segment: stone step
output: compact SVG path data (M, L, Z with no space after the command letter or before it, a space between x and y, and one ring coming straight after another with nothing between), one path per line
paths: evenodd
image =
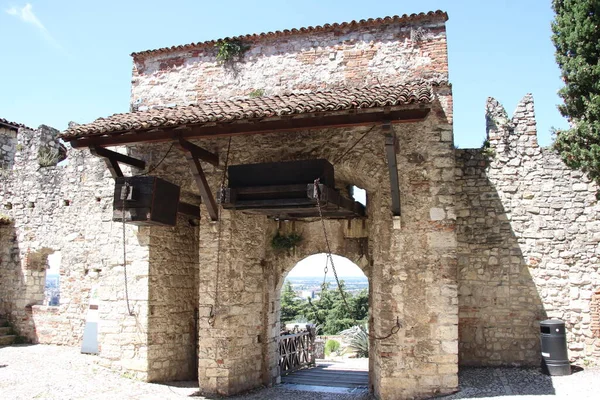
M0 327L0 336L7 335L11 332L11 328L9 327Z
M11 345L14 343L16 336L17 335L3 335L5 336L0 336L0 346L4 346Z

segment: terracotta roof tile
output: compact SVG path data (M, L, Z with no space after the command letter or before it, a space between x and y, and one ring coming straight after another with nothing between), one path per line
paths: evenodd
M297 29L287 29L282 31L278 31L255 34L250 34L224 38L220 39L161 48L135 52L130 55L135 58L161 53L166 53L175 51L195 49L208 46L213 46L217 43L223 41L247 41L275 37L317 32L327 32L348 27L356 27L380 25L394 23L405 23L430 20L441 20L446 21L448 17L447 13L440 10L425 13L397 15L380 18L371 18L357 21L353 20L349 22L337 23L305 27Z
M18 123L9 121L3 118L0 118L0 127L3 127L14 130L19 130L17 129L21 128L32 129L22 124Z
M62 133L61 138L69 140L84 137L132 131L212 123L226 123L238 120L250 120L281 116L371 108L415 104L427 104L432 102L433 96L431 84L426 82L418 82L403 85L389 86L372 86L360 88L338 88L320 91L253 98L242 98L182 106L154 108L130 113L115 114L106 118L100 118L91 123L71 127Z

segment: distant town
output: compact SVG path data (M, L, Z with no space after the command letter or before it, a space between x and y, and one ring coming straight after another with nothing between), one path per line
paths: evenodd
M53 306L58 306L60 303L60 275L54 275L48 274L46 277L46 282L44 294L44 305Z
M314 299L319 298L323 281L323 276L316 277L287 277L286 280L289 281L294 291L300 299L305 299L309 298ZM343 283L346 291L353 294L357 294L363 290L368 290L368 278L364 277L341 277L340 279ZM330 285L330 289L337 289L337 284L333 275L332 274L327 276L326 281Z

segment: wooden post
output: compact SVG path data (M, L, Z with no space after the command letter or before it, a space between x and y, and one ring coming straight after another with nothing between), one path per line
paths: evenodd
M397 140L394 132L391 127L391 123L383 123L382 129L386 132L385 139L385 145L387 161L389 172L391 190L392 204L392 212L394 216L401 216L400 199L400 194L398 173L396 156Z

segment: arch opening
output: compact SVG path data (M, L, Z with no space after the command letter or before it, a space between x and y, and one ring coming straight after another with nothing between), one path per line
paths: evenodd
M289 365L285 365L285 346L280 346L280 374L284 383L318 386L335 386L368 391L370 366L369 362L370 342L368 335L369 308L370 300L369 279L361 267L347 258L332 254L331 259L323 252L306 257L298 262L288 271L283 271L277 292L278 296L277 319L280 330L280 343L314 329L312 348L314 358L312 365L303 366L303 370L295 372L289 370ZM341 292L333 270L334 265L341 288Z

